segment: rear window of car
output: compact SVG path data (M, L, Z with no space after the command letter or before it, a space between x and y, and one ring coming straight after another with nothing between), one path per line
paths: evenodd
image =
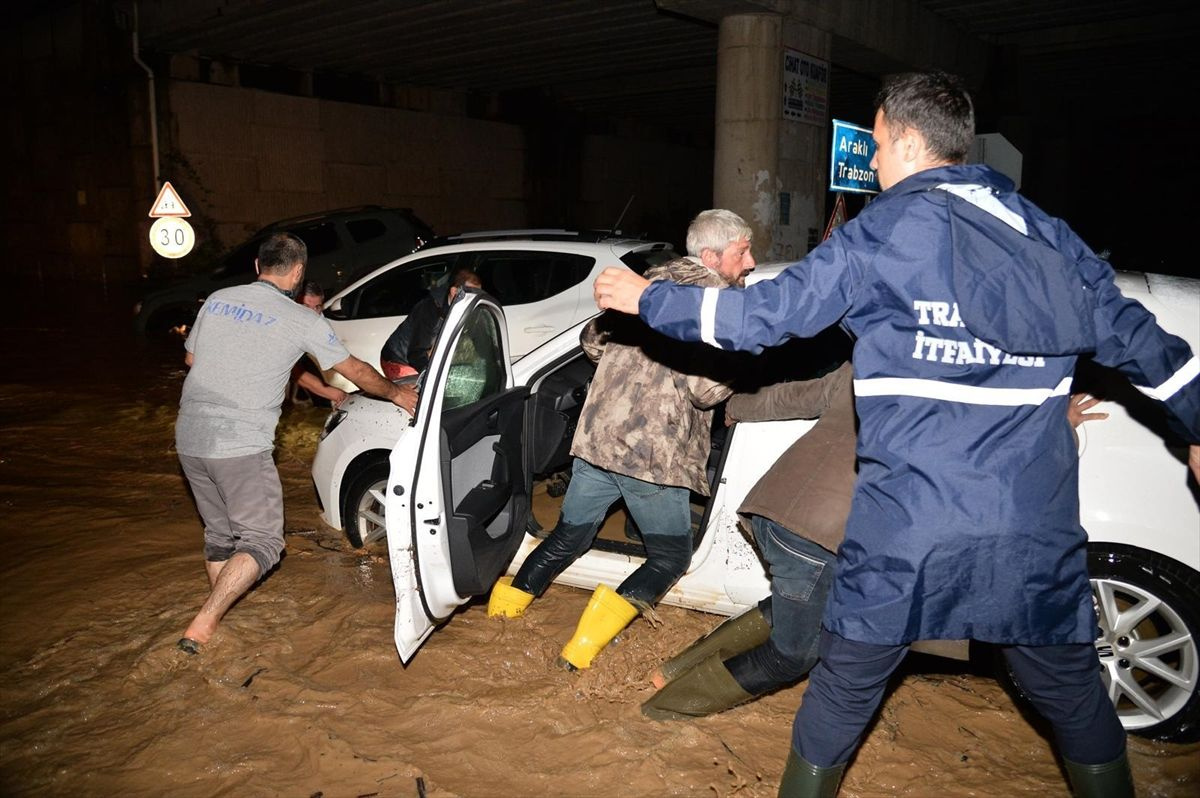
M366 218L346 221L346 227L353 240L357 243L362 243L385 236L387 228L382 220L375 218Z
M627 253L621 257L622 262L637 274L642 275L651 267L665 263L680 257L672 248L663 246L650 249L640 250Z
M501 305L519 305L540 301L565 291L582 282L591 272L596 262L594 258L577 254L540 251L505 250L501 251L473 253L470 257L468 266L480 277L484 290L498 300Z
M295 228L289 232L304 240L307 247L307 253L309 258L330 253L340 248L340 242L335 225L329 222Z

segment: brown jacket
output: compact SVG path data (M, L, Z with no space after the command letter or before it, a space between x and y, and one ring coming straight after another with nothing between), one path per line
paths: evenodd
M851 365L846 363L819 379L794 381L767 386L754 393L734 395L729 401L726 413L736 420L757 421L820 417L817 424L788 448L750 491L739 509L740 513L762 515L833 552L843 539L856 477L856 434Z
M580 336L586 354L598 364L573 441L571 454L608 471L661 485L684 487L706 496L709 492L705 471L710 448L711 408L731 395L730 383L741 358L698 343L686 343L672 340L646 327L638 318L609 311L593 320ZM649 269L645 276L651 280L667 279L686 285L726 287L723 279L694 258L681 258Z
M856 478L856 430L851 363L847 363L819 379L783 383L767 386L754 393L734 395L727 404L727 415L736 420L757 421L820 417L817 424L785 451L748 494L738 512L764 516L831 551L836 551L843 538ZM969 658L968 641L964 640L914 641L911 650L964 661Z

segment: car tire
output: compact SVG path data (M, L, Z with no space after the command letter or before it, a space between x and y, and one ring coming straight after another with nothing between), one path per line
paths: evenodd
M346 536L351 545L356 548L362 548L386 537L386 528L384 518L384 499L389 473L389 464L385 458L369 461L357 469L344 490L341 515Z
M1102 635L1096 642L1105 684L1126 730L1139 736L1178 743L1200 741L1200 574L1168 558L1138 548L1116 544L1098 544L1089 547L1089 571Z
M1200 631L1200 575L1185 566L1155 553L1129 546L1105 543L1089 545L1089 572L1101 635L1095 642L1103 683L1127 732L1152 739L1180 743L1193 742L1200 738ZM998 648L993 651L997 669L1014 699L1029 707L1029 700Z

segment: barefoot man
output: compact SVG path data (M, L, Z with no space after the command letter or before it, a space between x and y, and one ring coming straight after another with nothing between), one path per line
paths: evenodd
M349 354L323 317L294 301L293 293L302 285L307 258L306 244L294 235L275 234L261 245L256 262L258 281L215 291L205 302L185 344L189 372L184 383L176 429L176 448L204 525L205 565L211 592L177 644L181 650L194 655L209 641L226 611L278 562L284 548L282 488L272 456L275 430L290 375L297 360L307 351L324 370L331 367L366 391L389 400L411 414L418 398L413 387L394 385L367 364Z

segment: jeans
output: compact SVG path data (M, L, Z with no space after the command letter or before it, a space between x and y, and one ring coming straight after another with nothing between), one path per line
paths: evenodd
M767 564L771 582L771 597L759 605L771 628L770 638L766 643L728 660L726 666L737 682L749 693L756 695L793 683L806 675L816 662L821 620L827 597L833 581L835 554L789 530L771 519L755 515L751 520L754 537Z
M540 596L556 576L590 548L609 508L622 497L631 515L642 531L647 560L617 588L617 592L640 609L656 604L686 570L692 554L689 492L686 488L658 485L607 471L575 457L571 478L557 525L525 561L513 580L513 587Z
M820 661L814 669L793 726L793 750L813 765L827 767L847 762L859 744L863 733L882 701L891 674L907 654L908 645L880 645L851 641L822 629L820 644ZM1091 643L1045 646L1006 646L1003 650L1022 687L1040 713L1051 723L1062 755L1070 761L1085 764L1103 764L1117 759L1125 750L1125 733L1102 685L1095 650Z

